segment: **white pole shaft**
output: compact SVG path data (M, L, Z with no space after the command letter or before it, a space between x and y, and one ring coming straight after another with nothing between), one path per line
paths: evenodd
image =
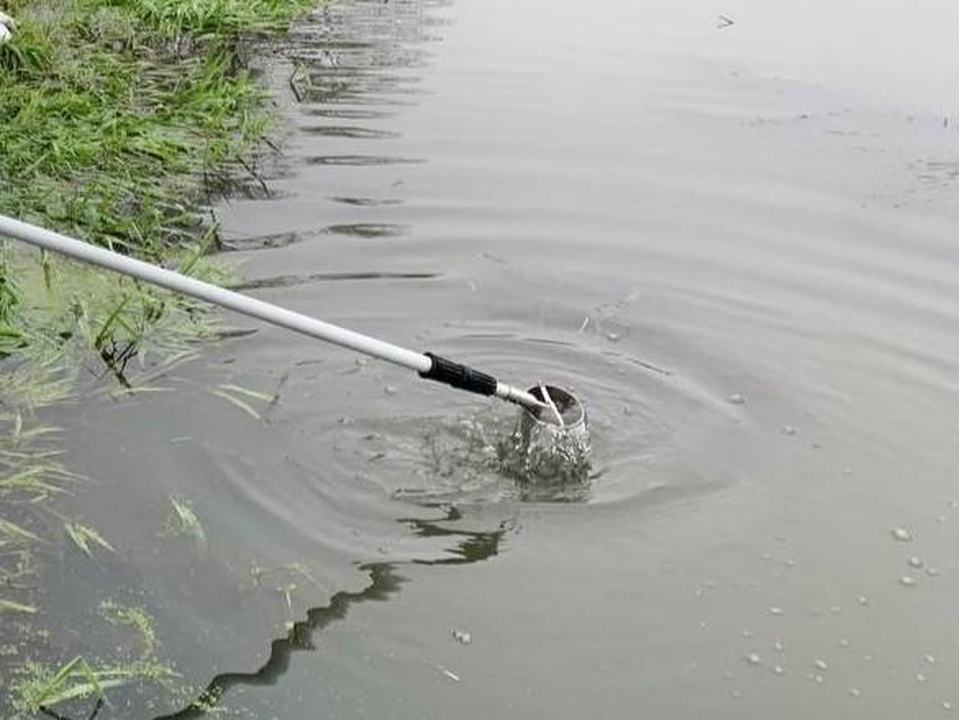
M302 314L135 259L20 221L0 215L0 235L4 235L142 280L149 283L215 304L315 338L323 340L421 372L430 371L432 360L424 355Z
M258 319L423 373L429 372L434 363L430 357L302 314L141 261L119 254L19 220L0 215L0 235L7 236L174 291L215 304ZM543 403L526 391L498 382L494 395L502 399L534 409L544 407Z

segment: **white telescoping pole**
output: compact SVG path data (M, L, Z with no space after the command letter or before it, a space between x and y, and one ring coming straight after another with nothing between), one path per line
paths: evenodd
M528 393L441 358L416 352L223 288L21 221L0 215L0 235L4 235L177 292L212 303L261 320L417 371L422 376L476 392L491 395L535 409L543 407L543 403ZM448 373L440 373L440 361L446 363L445 368L454 370L454 374L466 372L481 376L492 382L487 384L489 391L477 390L471 382L460 383Z

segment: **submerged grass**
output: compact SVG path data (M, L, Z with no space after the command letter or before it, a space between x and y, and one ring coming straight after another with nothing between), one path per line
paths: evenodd
M0 46L0 212L214 281L220 279L203 257L218 239L204 208L249 178L271 125L263 90L255 84L243 61L251 32L279 31L314 0L6 0L3 10L18 21L12 38ZM58 660L55 629L44 626L43 594L38 592L49 550L67 542L88 563L116 548L93 527L63 513L57 502L83 480L69 471L56 447L56 431L37 415L41 408L73 400L81 383L118 386L126 392L151 390L147 369L172 365L190 355L197 342L218 333L211 317L190 301L122 277L77 265L0 238L0 646L11 650L0 654L0 685L13 691L0 698L0 718L89 694L97 696L135 679L167 679L170 671L154 658L155 637L150 639L149 652L131 658ZM206 541L198 518L186 502L172 499L175 526L202 546ZM147 629L146 615L107 606L105 618ZM220 397L256 416L242 389L224 385L214 391Z

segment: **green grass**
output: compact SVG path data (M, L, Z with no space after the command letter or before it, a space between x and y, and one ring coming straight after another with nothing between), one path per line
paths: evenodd
M201 218L197 211L209 190L242 173L269 128L270 116L263 112L263 93L240 63L238 31L255 27L279 27L306 2L270 0L188 0L51 0L41 3L17 1L7 10L19 19L15 38L0 47L0 144L0 212L48 225L94 242L159 259L164 248L194 235Z
M315 0L7 0L2 7L18 21L14 37L0 47L0 212L217 282L224 276L202 258L216 243L216 226L208 221L210 203L251 178L273 122L263 88L258 87L242 62L249 32L279 31ZM94 563L123 549L120 543L68 514L63 502L82 479L71 473L57 449L57 432L37 414L43 407L76 400L79 386L128 392L152 390L151 376L195 353L198 343L218 335L215 319L193 302L107 272L81 266L0 238L0 645L15 650L0 656L0 685L13 690L0 699L0 716L89 695L101 697L112 688L143 680L165 680L170 672L153 656L157 641L143 611L106 605L100 609L112 626L127 624L145 634L145 652L135 657L60 660L56 628L46 627L42 588L45 559L64 547L80 561ZM206 541L199 519L187 502L172 498L172 526L204 548ZM250 401L264 399L233 385L219 385L213 393L257 418Z

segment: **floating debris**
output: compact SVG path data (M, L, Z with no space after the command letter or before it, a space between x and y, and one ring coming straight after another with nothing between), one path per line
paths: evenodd
M900 542L908 542L912 541L913 537L911 533L907 529L900 527L895 527L891 530L891 534L894 539Z
M442 666L438 666L438 670L448 679L454 682L459 682L461 678L459 675Z
M462 644L467 645L472 642L472 637L470 633L462 630L454 629L451 633L454 639Z
M906 587L913 587L917 585L917 580L910 576L904 575L899 580L899 585Z

